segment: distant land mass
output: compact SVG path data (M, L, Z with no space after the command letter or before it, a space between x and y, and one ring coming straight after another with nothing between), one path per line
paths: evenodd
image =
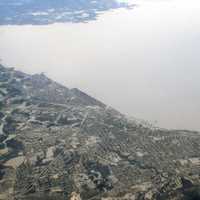
M31 75L0 65L0 200L7 200L200 200L200 132L181 130L168 130L154 127L146 123L131 119L78 89L70 89L50 79L43 74Z
M92 20L96 20L96 19L100 12L107 11L112 9L123 8L129 8L133 7L125 3L121 3L116 0L0 0L0 25L23 25L27 24L38 25L42 25L63 22L75 22L73 23L82 22L86 22Z

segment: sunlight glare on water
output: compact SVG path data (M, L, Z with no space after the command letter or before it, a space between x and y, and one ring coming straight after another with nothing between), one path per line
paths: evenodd
M200 81L199 77L200 71L200 59L199 55L200 49L200 2L195 0L188 1L184 0L134 0L130 2L138 5L133 9L120 9L107 12L99 16L98 20L85 23L75 23L57 24L42 26L4 26L0 27L0 56L4 63L10 66L14 66L18 69L30 73L36 73L45 72L48 76L61 83L69 87L77 87L126 114L151 121L157 121L159 126L168 128L191 129L195 129L200 130Z

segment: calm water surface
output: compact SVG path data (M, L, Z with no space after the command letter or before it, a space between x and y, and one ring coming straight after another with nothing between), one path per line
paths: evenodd
M200 130L200 11L200 3L196 0L163 0L145 1L136 0L137 6L132 10L121 9L105 13L98 18L98 20L87 23L77 23L57 24L42 26L0 26L0 56L3 63L29 73L37 73L44 72L50 77L62 83L68 87L77 87L108 104L127 114L138 118L142 118L153 122L157 121L158 126L169 128L189 129Z

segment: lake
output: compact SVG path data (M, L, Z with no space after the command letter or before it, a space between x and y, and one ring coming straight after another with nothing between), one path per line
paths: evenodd
M15 67L28 73L38 73L43 72L51 78L71 88L76 87L124 113L137 118L147 120L160 127L176 129L185 129L200 130L200 55L200 3L196 0L187 1L183 0L137 0L132 2L137 5L132 9L125 9L123 8L107 11L98 16L97 20L93 20L86 23L58 23L47 25L24 25L0 26L0 57L5 65Z

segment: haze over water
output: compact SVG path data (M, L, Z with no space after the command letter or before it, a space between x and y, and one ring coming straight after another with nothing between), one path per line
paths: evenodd
M44 72L53 79L69 87L76 87L84 91L100 100L124 113L137 118L141 118L152 122L157 121L156 125L167 128L200 130L200 58L199 54L200 50L200 3L196 0L157 0L151 1L147 0L141 1L138 0L135 8L131 10L121 9L105 13L99 16L98 20L85 23L75 23L57 24L41 26L0 26L0 56L4 63L9 66L13 66L20 70L30 73L37 73Z

